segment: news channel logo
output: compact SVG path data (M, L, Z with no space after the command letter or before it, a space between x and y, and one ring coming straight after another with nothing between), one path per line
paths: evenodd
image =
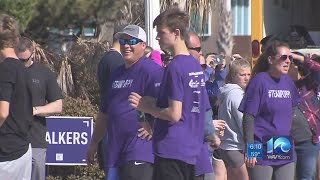
M292 149L291 142L292 142L290 137L280 136L275 136L268 138L268 139L266 143L267 145L267 152L266 154L268 159L277 160L290 160L292 157Z

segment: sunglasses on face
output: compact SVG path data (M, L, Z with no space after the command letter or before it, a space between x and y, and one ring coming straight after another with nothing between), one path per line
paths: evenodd
M26 62L30 60L33 54L32 52L29 57L27 59L19 58L21 61Z
M187 49L197 51L199 53L201 51L201 47L190 47Z
M126 44L131 45L135 45L141 42L144 42L141 40L136 38L133 38L129 39L119 39L120 46L121 45L125 45Z
M280 58L279 59L284 61L287 60L288 57L291 62L293 60L293 56L291 55L280 55L278 56L274 56L276 57Z

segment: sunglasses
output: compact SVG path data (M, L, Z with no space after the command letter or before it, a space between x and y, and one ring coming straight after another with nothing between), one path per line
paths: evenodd
M288 57L291 62L293 60L293 56L291 55L281 55L279 56L274 56L276 57L280 58L279 59L284 61L287 60Z
M21 61L25 62L29 61L33 54L32 52L31 54L27 59L19 58Z
M198 54L201 50L201 47L188 47L189 50L193 50L198 52Z
M141 40L136 38L132 38L130 39L119 39L119 44L122 45L128 44L129 45L135 45L141 42L144 42Z

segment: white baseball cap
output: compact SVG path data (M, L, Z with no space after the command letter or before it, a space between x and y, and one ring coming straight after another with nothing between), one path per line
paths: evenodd
M121 32L118 32L115 34L115 38L118 39L124 34L126 34L135 38L142 40L144 42L146 42L146 34L144 30L139 26L135 25L129 25L125 27L124 28Z

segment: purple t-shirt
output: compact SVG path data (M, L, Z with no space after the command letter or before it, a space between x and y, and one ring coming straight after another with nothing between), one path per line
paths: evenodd
M170 99L182 102L182 115L179 122L171 122L166 120L158 119L156 120L154 128L153 145L155 155L164 158L174 159L183 161L189 164L196 165L196 159L201 149L204 138L204 126L205 110L210 109L205 88L205 80L203 72L199 62L190 55L177 55L166 68L163 79L161 83L160 92L157 103L157 106L161 108L168 108L168 99Z
M163 74L163 69L151 60L143 56L141 59L128 69L123 65L116 69L114 73L112 74L108 91L106 97L101 105L100 110L108 115L108 120L107 129L108 137L107 162L107 167L118 167L131 160L138 160L153 163L154 159L151 141L143 140L137 136L138 134L138 130L141 126L138 118L137 111L131 107L128 101L128 97L132 91L144 96L150 96L157 97L159 90L161 81Z
M208 149L208 145L207 143L203 143L200 154L198 155L195 167L195 175L201 175L214 172L213 171L213 168L210 159L210 155Z
M278 79L272 78L269 74L265 72L259 73L251 79L239 108L239 111L248 113L254 116L254 139L255 143L262 143L266 146L266 141L265 137L270 136L290 136L291 123L292 115L292 107L297 105L299 103L300 97L296 88L296 87L291 79L287 74L283 75ZM290 160L277 160L257 159L257 165L279 165L294 161L294 157Z

